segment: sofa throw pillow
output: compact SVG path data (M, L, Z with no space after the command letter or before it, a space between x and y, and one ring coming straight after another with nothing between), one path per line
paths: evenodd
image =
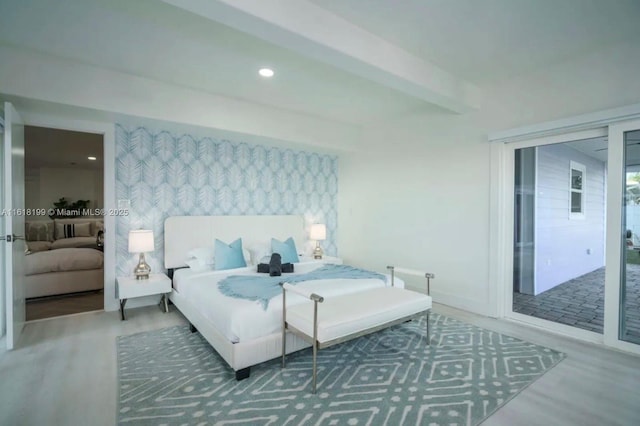
M289 238L283 242L276 239L272 237L271 244L272 253L279 253L281 256L282 263L298 263L299 259L295 243L292 237Z
M93 236L97 236L98 232L100 231L104 232L104 224L103 220L98 220L91 222L91 235Z
M227 244L217 239L216 238L214 246L215 256L215 270L221 270L246 267L247 265L244 256L242 246L242 239L238 237L238 239L229 244Z
M53 222L41 221L25 221L25 235L27 241L53 241Z
M52 243L48 241L27 241L27 247L29 252L31 253L50 250Z
M58 239L78 237L91 237L91 226L89 222L84 223L56 223L56 238Z

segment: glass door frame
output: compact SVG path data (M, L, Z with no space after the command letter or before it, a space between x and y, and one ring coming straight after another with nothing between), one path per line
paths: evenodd
M593 114L496 133L490 135L492 166L491 176L490 271L490 281L495 284L489 296L496 317L503 318L583 340L634 353L640 354L640 346L619 339L619 329L621 276L623 264L621 257L624 238L622 226L623 204L624 146L624 132L640 129L640 104ZM608 137L608 154L606 178L607 190L605 208L606 221L605 250L605 305L603 335L562 324L513 312L513 301L514 175L515 149L579 140L603 136Z
M505 156L505 179L507 183L508 193L505 202L504 222L506 226L505 239L510 243L506 244L506 254L507 258L505 276L513 276L513 267L514 251L513 247L514 229L514 189L515 167L515 154L518 149L543 146L573 141L608 136L606 127L583 131L566 133L559 135L531 139L504 144ZM513 283L508 281L508 285L503 286L504 296L504 317L513 320L592 342L602 344L604 340L602 334L547 320L527 315L513 311ZM605 276L610 269L606 268ZM607 202L607 206L609 197L607 191ZM609 169L607 165L607 174Z
M618 162L620 167L611 167L609 171L607 191L607 210L608 214L606 242L608 249L606 253L606 265L612 265L611 272L605 275L604 341L605 345L619 349L640 354L640 345L621 340L619 334L622 309L621 303L622 269L626 267L626 262L622 262L623 245L626 237L623 227L624 205L623 198L626 166L625 161L625 146L624 133L628 131L640 130L640 120L636 119L612 124L608 126L609 140L609 160ZM613 267L617 261L617 267Z

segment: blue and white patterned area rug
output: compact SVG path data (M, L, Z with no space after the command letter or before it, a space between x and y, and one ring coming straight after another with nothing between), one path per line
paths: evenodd
M442 315L431 314L432 344L426 347L424 320L410 322L324 350L319 351L318 394L310 394L311 366L311 348L288 356L287 368L282 370L278 359L253 367L249 379L237 382L234 373L202 337L183 326L119 337L117 341L119 382L118 424L153 425L225 425L229 424L266 425L471 425L479 423L564 358L563 353L471 325Z

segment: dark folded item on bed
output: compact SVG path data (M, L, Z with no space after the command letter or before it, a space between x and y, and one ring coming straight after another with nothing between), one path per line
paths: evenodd
M269 267L269 275L273 277L274 276L281 276L282 272L281 255L278 253L273 253L270 260Z
M293 273L294 271L294 264L292 263L285 263L281 265L281 272L284 273ZM269 273L270 271L269 269L270 265L265 263L261 263L257 265L257 272L260 273Z

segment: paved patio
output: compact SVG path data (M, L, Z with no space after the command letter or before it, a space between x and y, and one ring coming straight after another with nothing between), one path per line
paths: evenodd
M604 279L605 267L594 271L559 285L536 296L514 293L513 310L516 312L556 322L603 334L604 296ZM640 344L640 265L627 264L627 293L625 315L627 325L625 339Z

